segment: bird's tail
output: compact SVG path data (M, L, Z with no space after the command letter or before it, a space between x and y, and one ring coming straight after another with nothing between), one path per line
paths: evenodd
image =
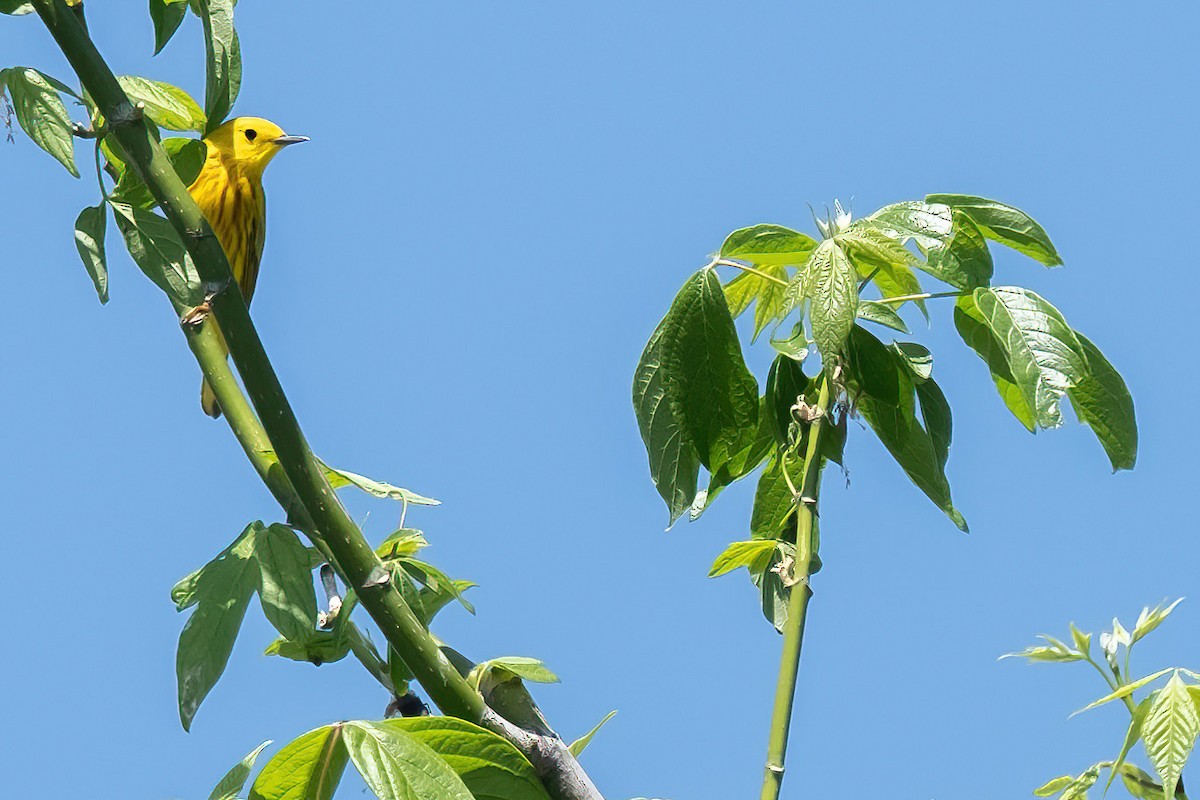
M215 419L220 417L222 413L220 405L214 392L206 380L202 382L201 395L201 404L204 411L207 415Z

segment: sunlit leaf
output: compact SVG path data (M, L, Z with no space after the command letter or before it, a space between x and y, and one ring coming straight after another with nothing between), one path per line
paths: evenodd
M1112 701L1131 696L1136 690L1156 680L1171 671L1171 668L1166 668L1150 675L1126 684L1109 694L1074 712L1071 717Z
M550 800L531 764L514 745L497 735L469 722L449 717L411 717L380 722L381 727L398 728L430 748L457 773L475 800Z
M757 266L799 266L805 263L809 255L817 246L817 242L805 234L777 225L761 224L736 230L727 237L719 252L721 258L745 261Z
M154 54L157 55L163 49L173 36L184 18L188 6L186 0L182 2L171 2L167 0L149 0L150 15L154 26L155 36L155 47Z
M718 555L710 569L708 576L713 577L721 576L741 567L745 567L752 573L762 572L768 566L777 543L771 539L754 539L754 540L731 543L722 553Z
M922 268L939 279L959 289L971 289L988 285L993 272L993 262L984 235L968 216L955 209L952 213L952 232L950 238L943 244L931 247L927 253L927 261Z
M964 213L974 222L985 236L1015 249L1048 266L1062 265L1062 261L1045 231L1038 223L1019 209L996 201L974 196L950 194L935 194L926 196L926 202L944 204Z
M206 50L206 88L204 109L207 119L206 133L210 132L227 118L239 94L242 77L242 65L239 40L234 25L234 0L197 0L196 4L204 27Z
M161 143L173 167L185 185L190 185L198 175L206 160L207 146L199 140L178 137L166 138ZM112 199L143 209L150 209L156 203L148 188L133 169L126 169L122 165L118 182L111 195Z
M873 301L860 301L857 310L858 318L905 333L909 333L909 329L904 321L894 309L886 304Z
M804 272L807 284L805 292L811 299L811 321L814 340L823 358L828 359L841 353L856 317L858 301L858 288L855 270L841 247L832 240L826 240L814 251Z
M345 723L343 737L352 762L368 787L381 800L419 800L423 798L436 798L440 800L474 800L463 781L444 759L418 738L398 726L371 722L356 721Z
M332 800L348 761L348 753L342 736L344 723L338 723L308 732L289 743L271 758L256 778L250 791L249 800Z
M67 89L64 85L35 69L24 67L13 67L0 71L0 84L6 85L12 100L13 111L20 126L36 144L56 159L76 178L80 175L75 161L74 142L70 117L58 91Z
M1146 698L1135 708L1119 755L1112 766L1105 791L1110 788L1116 774L1121 771L1124 776L1123 766L1129 752L1141 737L1142 728L1147 714L1153 703L1153 696ZM1161 791L1161 786L1157 786L1158 790Z
M1146 715L1142 728L1142 738L1146 752L1163 783L1165 800L1170 800L1173 796L1181 774L1200 731L1200 713L1177 670L1163 689L1159 691Z
M1160 604L1152 610L1145 608L1140 613L1131 636L1131 644L1138 641L1157 628L1184 598L1179 598L1168 605Z
M1062 423L1060 404L1061 397L1088 373L1088 362L1078 338L1057 309L1034 292L1018 287L995 287L976 289L973 297L980 314L1001 347L1016 385L1035 414L1036 423L1043 428L1054 428Z
M167 220L150 211L119 202L110 202L118 228L122 234L131 257L141 270L179 305L188 306L198 305L204 297L201 279L195 265L175 230Z
M136 104L141 103L146 117L159 126L170 130L203 132L205 130L206 118L202 110L186 91L174 85L137 76L119 76L118 81L131 101Z
M248 778L259 755L272 742L266 741L248 754L226 774L213 790L208 800L237 800Z
M265 615L279 633L292 642L303 642L316 634L317 608L308 551L291 529L284 525L274 524L259 533L253 552L259 568L258 591Z
M87 271L92 280L101 303L107 303L109 298L108 289L108 275L105 248L105 236L107 224L107 210L102 202L101 205L85 207L76 218L74 236L76 247Z
M957 298L954 313L955 326L961 338L987 364L993 381L1004 404L1023 426L1032 433L1037 426L1034 410L1017 384L1009 367L1003 346L988 326L970 294Z
M568 748L572 755L578 758L591 742L600 729L616 715L617 711L613 709L590 730L585 734L571 743Z

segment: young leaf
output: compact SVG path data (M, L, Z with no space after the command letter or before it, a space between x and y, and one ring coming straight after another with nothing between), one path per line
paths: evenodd
M987 365L994 383L1005 405L1016 418L1028 431L1033 432L1037 429L1037 423L1033 409L1017 384L1009 367L1003 347L989 328L971 295L965 295L957 299L954 314L955 327L961 338Z
M1128 792L1138 800L1159 800L1164 794L1162 785L1157 782L1147 773L1134 765L1122 764L1120 768L1120 773L1124 784Z
M1200 731L1200 714L1177 670L1163 689L1159 691L1146 715L1142 728L1142 737L1146 752L1163 783L1165 800L1172 800L1181 773Z
M149 0L149 9L155 32L155 56L163 49L173 36L180 25L186 13L188 5L186 0Z
M811 299L811 317L814 340L824 359L831 359L841 353L856 317L858 301L858 289L855 269L839 245L833 240L826 240L814 252L805 270L805 292Z
M602 727L616 715L618 711L614 710L606 715L601 721L584 735L570 744L569 750L574 757L579 757Z
M1137 458L1138 435L1133 399L1122 377L1092 342L1076 330L1076 335L1087 361L1088 370L1075 385L1068 389L1067 394L1079 418L1091 427L1107 453L1114 471L1133 468Z
M258 775L251 788L249 800L332 800L348 761L348 754L343 738L344 722L319 728L304 734L291 742L272 757Z
M1072 649L1053 637L1043 635L1039 637L1048 642L1047 646L1036 645L1028 647L1023 651L1008 653L1001 656L1001 660L1008 658L1025 658L1032 662L1072 662L1086 659L1083 654Z
M762 224L736 230L727 237L719 252L719 258L746 261L757 267L766 266L801 266L806 262L809 255L817 246L815 240L802 233L777 225Z
M535 769L514 745L497 735L469 722L449 717L412 717L379 722L382 727L397 728L429 747L456 772L476 800L550 800L537 775Z
M426 562L409 557L402 557L397 560L405 571L424 586L437 593L447 593L461 604L469 613L474 614L475 610L473 605L463 597L461 592L458 588L458 582L451 579L441 570Z
M836 238L855 267L860 278L869 279L879 290L884 298L907 296L922 293L922 287L911 265L916 263L916 257L899 242L883 232L859 222ZM928 320L924 299L913 301Z
M490 659L477 665L473 671L480 676L491 674L497 674L500 680L504 680L504 673L509 673L524 680L536 683L557 683L561 680L540 660L527 657L508 656Z
M668 312L649 340L638 363L633 382L633 402L641 436L648 456L651 477L660 495L668 506L670 525L674 523L692 504L697 494L700 460L686 427L677 397L678 389L664 366L664 342L672 312Z
M926 196L926 202L947 205L967 215L986 237L1017 250L1047 266L1061 265L1062 261L1045 231L1039 224L1019 209L996 201L974 196L949 194L934 194Z
M170 130L204 132L206 120L204 113L196 102L186 91L170 84L136 76L118 76L117 80L133 103L143 103L145 116L159 126Z
M407 489L384 482L375 480L344 470L334 469L318 459L318 463L326 473L326 477L332 488L336 489L352 485L378 498L396 500L415 505L430 506L440 505L440 501L420 495Z
M1074 646L1076 650L1086 655L1090 653L1090 649L1092 634L1083 632L1076 628L1075 624L1070 622L1070 629Z
M383 540L376 548L376 553L383 560L413 556L429 544L420 530L408 528L402 528L395 531Z
M895 310L886 304L873 301L860 301L857 310L857 317L904 333L909 333L909 329L904 321Z
M1138 689L1156 680L1172 670L1167 668L1124 685L1115 691L1072 713L1072 717L1112 701L1130 696Z
M1045 428L1054 428L1063 423L1059 400L1071 388L1077 385L1088 372L1087 359L1078 339L1058 310L1034 292L1018 287L976 288L973 298L983 320L1001 345L1016 385L1021 391L1028 406L1034 410L1037 424Z
M209 800L237 800L253 768L255 762L261 753L271 742L269 740L264 742L248 754L225 775L210 794Z
M772 555L776 548L776 541L772 539L754 539L754 540L731 543L715 560L708 574L710 578L726 574L740 567L746 567L752 574L764 571L769 565Z
M1053 779L1042 786L1034 790L1033 794L1038 797L1051 797L1057 794L1070 785L1074 780L1073 776L1065 775Z
M475 800L463 781L444 759L414 736L394 725L357 721L344 724L343 736L350 758L370 790L381 800L415 800L419 798L437 798L441 800Z
M1157 628L1184 598L1180 598L1165 607L1161 603L1152 610L1145 608L1140 613L1131 636L1131 644L1135 643Z
M197 5L204 28L206 49L206 74L205 113L207 119L206 134L220 125L229 114L240 92L242 69L239 40L234 25L234 0L198 0Z
M76 178L80 176L75 160L71 120L58 92L67 89L64 85L35 69L23 67L13 67L0 71L0 83L6 84L12 99L14 113L20 126L36 144L56 159Z
M933 204L916 201L906 201L886 206L856 223L857 227L872 228L903 244L913 240L921 250L926 252L945 246L951 239L953 232L953 220L950 208L943 204Z
M775 265L766 265L758 268L758 273L742 272L724 286L726 297L732 317L736 318L755 302L753 341L755 341L765 328L777 319L783 316L785 291L785 284L789 281L786 267Z
M204 293L198 271L171 224L154 213L119 202L110 202L117 225L125 240L128 251L139 268L174 301L180 305L193 306L202 302Z
M780 542L772 555L771 563L764 572L751 574L752 582L759 588L763 615L779 633L783 633L787 623L790 598L792 587L786 582L781 574L789 564L794 563L795 553L795 546L787 542Z
M184 729L189 730L198 707L222 674L227 662L258 579L253 556L254 540L264 526L256 521L246 528L234 543L201 570L195 584L196 607L180 635L176 661L179 712Z
M259 570L258 591L265 616L282 636L293 643L302 643L316 635L317 608L308 551L291 529L284 525L273 524L258 535L254 550L255 557Z
M1106 792L1113 782L1115 776L1120 770L1124 776L1123 768L1126 757L1135 744L1141 737L1141 732L1147 714L1152 705L1154 698L1153 694L1146 698L1134 709L1129 727L1119 755L1113 764L1105 790ZM1161 792L1161 786L1157 787Z
M75 243L81 259L94 285L101 303L108 303L108 275L105 250L105 235L107 223L107 213L103 201L100 205L85 207L79 214L75 223Z

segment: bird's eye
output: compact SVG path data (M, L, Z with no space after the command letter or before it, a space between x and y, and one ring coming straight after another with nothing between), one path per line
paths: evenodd
M254 141L257 136L257 132L253 129L249 129L245 131L246 138L250 141Z

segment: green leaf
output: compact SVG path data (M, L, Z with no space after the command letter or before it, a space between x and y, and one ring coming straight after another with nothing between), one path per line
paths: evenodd
M26 0L0 0L0 13L11 15L24 15L32 13L34 9L31 3Z
M857 317L904 333L910 332L905 322L893 308L883 303L872 301L860 301L857 310Z
M470 581L456 579L451 581L452 586L433 589L427 586L421 588L418 592L419 604L423 612L420 616L425 625L429 625L436 614L452 601L456 600L466 608L470 613L474 614L474 607L464 599L464 593L469 589L478 585Z
M769 371L765 391L763 412L767 418L776 443L783 448L791 444L789 432L794 422L791 409L810 388L811 382L804 373L801 364L783 354L775 358Z
M795 553L795 546L787 542L778 542L766 571L751 574L752 582L759 588L763 615L779 633L783 633L787 623L791 589L783 579L780 573L785 567L785 562L790 563L794 561Z
M806 262L809 255L817 246L816 241L804 234L778 225L761 224L736 230L727 237L719 252L719 258L745 260L756 266L801 266Z
M206 88L204 109L207 119L206 135L220 125L228 116L239 94L242 77L242 66L239 41L234 25L234 0L198 0L196 5L204 27L206 50Z
M694 443L686 429L678 397L679 388L664 365L664 346L673 309L653 333L638 363L633 382L633 402L641 436L648 455L651 477L660 495L668 506L670 525L691 507L697 494L699 462Z
M257 537L254 552L259 569L258 591L265 616L282 636L292 642L303 642L316 635L317 606L308 551L291 529L285 525L273 524Z
M375 549L376 554L383 560L413 556L429 545L421 530L406 528L402 528L395 531L383 540Z
M107 222L107 214L105 205L85 207L76 218L74 235L76 247L87 271L92 280L101 303L106 304L109 298L108 289L108 275L105 250L105 237Z
M934 194L926 196L926 202L944 204L967 215L986 237L1017 250L1047 266L1061 265L1062 261L1045 231L1039 224L1019 209L996 201L974 196L950 194Z
M841 353L856 317L858 300L858 290L855 270L842 249L832 240L826 240L814 252L805 270L806 293L812 298L811 317L814 340L824 359L830 359Z
M943 204L934 204L917 201L905 201L884 207L856 223L856 227L871 228L903 244L913 240L924 253L947 245L953 234L953 219L950 208Z
M850 333L844 364L846 376L856 395L860 394L889 405L900 403L902 388L912 385L911 376L901 374L902 369L907 370L907 362L863 327L855 325Z
M1120 767L1121 777L1128 792L1135 798L1139 800L1157 800L1163 796L1163 787L1147 773L1134 765L1124 764Z
M916 257L899 242L882 232L859 221L837 238L861 278L870 280L879 290L884 298L906 296L923 293L921 284L911 266L916 263ZM923 299L913 301L928 320L925 303Z
M1095 784L1098 778L1101 765L1097 763L1072 780L1062 793L1060 800L1085 800L1087 791Z
M916 393L921 411L922 420L930 438L939 468L944 472L952 439L952 416L949 404L940 388L931 377L916 384Z
M1130 696L1138 689L1156 680L1171 671L1171 668L1167 668L1122 686L1115 691L1072 713L1072 717L1112 701Z
M476 673L475 684L478 685L482 677L490 674L496 676L498 683L511 678L506 673L531 682L548 684L560 682L558 676L547 668L544 662L534 658L514 656L505 656L487 660L476 665L472 672Z
M769 342L772 348L777 352L796 362L803 362L810 353L810 344L804 330L803 320L799 320L793 326L791 334L785 339L770 338Z
M123 236L129 253L138 267L176 303L185 306L198 305L204 298L202 283L194 263L171 224L165 219L151 212L119 202L110 202L117 225Z
M803 459L798 457L787 457L777 452L760 477L756 490L751 517L751 535L756 538L778 539L793 516L796 509L796 502L783 473L785 463L793 484L799 488L803 478Z
M472 723L449 717L413 717L386 721L379 724L383 727L400 729L433 750L457 773L475 800L550 800L548 795L531 764L517 748L505 739Z
M409 557L401 557L397 559L405 571L424 586L438 593L447 593L461 604L469 613L474 614L475 610L472 604L464 598L458 588L458 582L451 579L441 570L426 562Z
M444 759L415 736L395 725L356 721L345 724L343 735L350 758L371 791L381 800L419 800L423 798L437 798L441 800L473 800L472 795L463 781Z
M264 742L248 754L225 775L210 794L209 800L237 800L253 768L255 762L261 753L271 742L269 740Z
M774 539L754 539L754 540L731 543L715 560L708 574L710 578L723 575L744 566L752 573L762 572L768 567L776 545Z
M1072 783L1074 780L1073 776L1065 775L1053 779L1037 789L1034 790L1033 795L1040 797L1051 797L1057 794Z
M1146 752L1163 783L1165 800L1172 800L1180 776L1200 730L1200 714L1177 670L1163 689L1158 692L1149 709L1142 727L1142 737Z
M117 80L132 102L143 104L145 116L159 126L171 130L204 132L206 121L205 114L187 92L180 88L170 84L137 76L118 76Z
M1018 287L976 288L973 298L983 320L1000 344L1015 383L1022 393L1028 406L1034 410L1037 424L1045 428L1054 428L1063 423L1059 400L1088 373L1088 362L1078 338L1057 309L1034 292Z
M68 112L58 92L66 86L35 69L23 67L13 67L0 71L0 84L6 85L12 100L14 113L20 126L38 146L54 157L75 177L80 176L75 160L72 126Z
M1132 634L1131 643L1136 643L1158 627L1184 598L1180 598L1166 606L1161 603L1152 610L1145 606L1139 616Z
M1090 649L1092 634L1083 632L1077 629L1072 622L1070 628L1075 649L1086 655L1090 653Z
M701 269L684 285L645 349L634 377L633 400L642 436L649 456L652 476L670 511L672 523L691 506L696 494L697 460L715 475L728 468L745 452L748 433L758 430L758 386L743 360L741 348L716 271Z
M1007 658L1025 658L1032 662L1072 662L1086 659L1083 654L1072 649L1059 640L1049 636L1043 635L1039 637L1047 642L1046 646L1035 645L1028 647L1023 651L1008 653L1000 657L1002 661Z
M1110 771L1109 779L1106 785L1105 792L1112 784L1115 776L1120 770L1124 776L1125 759L1132 748L1141 737L1142 728L1147 714L1152 704L1152 697L1147 697L1133 711L1131 721L1120 753ZM1157 787L1161 792L1161 786Z
M205 162L207 155L207 147L202 141L195 139L172 137L162 141L162 145L173 167L185 185L190 185L194 182ZM111 199L144 209L148 209L155 205L155 201L148 188L133 169L127 169L122 164L118 182L111 195ZM110 155L110 163L114 159Z
M155 32L155 55L162 51L178 29L187 11L187 2L170 2L170 0L149 0L149 9Z
M933 412L929 418L936 426L935 431L927 431L916 418L915 386L910 372L897 352L888 348L859 326L854 326L851 351L854 355L850 361L855 371L851 373L863 390L857 401L858 411L912 481L965 533L968 529L965 519L953 505L949 485L944 472L944 459L949 442L950 430L948 409L933 408L938 398L927 392L927 403ZM892 386L899 387L893 400Z
M753 341L755 341L765 328L784 314L785 285L789 279L785 266L769 265L758 268L762 275L743 271L724 286L725 293L731 316L736 318L755 302Z
M407 489L384 482L365 477L349 471L334 469L317 458L317 463L322 467L332 488L336 489L348 486L354 486L378 498L394 500L416 505L429 506L440 505L440 501L420 495Z
M170 595L172 601L176 606L177 611L182 611L193 606L197 601L196 589L199 577L203 571L201 567L178 581L172 589Z
M933 360L931 352L924 346L918 343L910 342L893 342L891 347L900 358L901 363L907 366L915 380L919 384L930 379L933 367Z
M282 749L266 764L253 783L249 796L250 800L332 800L348 761L348 754L343 737L344 722L311 731L297 738Z
M926 263L921 268L943 281L957 288L966 290L989 285L994 266L984 235L968 216L959 211L952 210L952 232L949 240L928 250Z
M1122 377L1092 342L1076 330L1075 334L1087 360L1088 370L1067 392L1072 405L1080 419L1092 428L1108 455L1114 472L1123 469L1133 469L1137 458L1138 435L1133 399Z
M601 721L584 735L570 744L569 750L574 757L579 757L602 727L616 715L618 711L614 710L606 715Z
M954 315L956 329L962 339L987 365L994 383L1006 407L1031 433L1038 429L1034 412L1021 389L1017 385L1008 364L1003 347L986 323L972 296L967 295L957 298Z
M250 600L258 581L257 569L253 558L254 540L263 527L261 523L255 521L230 546L202 569L196 579L194 588L196 609L186 623L179 639L176 661L179 712L184 729L189 730L197 709L224 671Z

